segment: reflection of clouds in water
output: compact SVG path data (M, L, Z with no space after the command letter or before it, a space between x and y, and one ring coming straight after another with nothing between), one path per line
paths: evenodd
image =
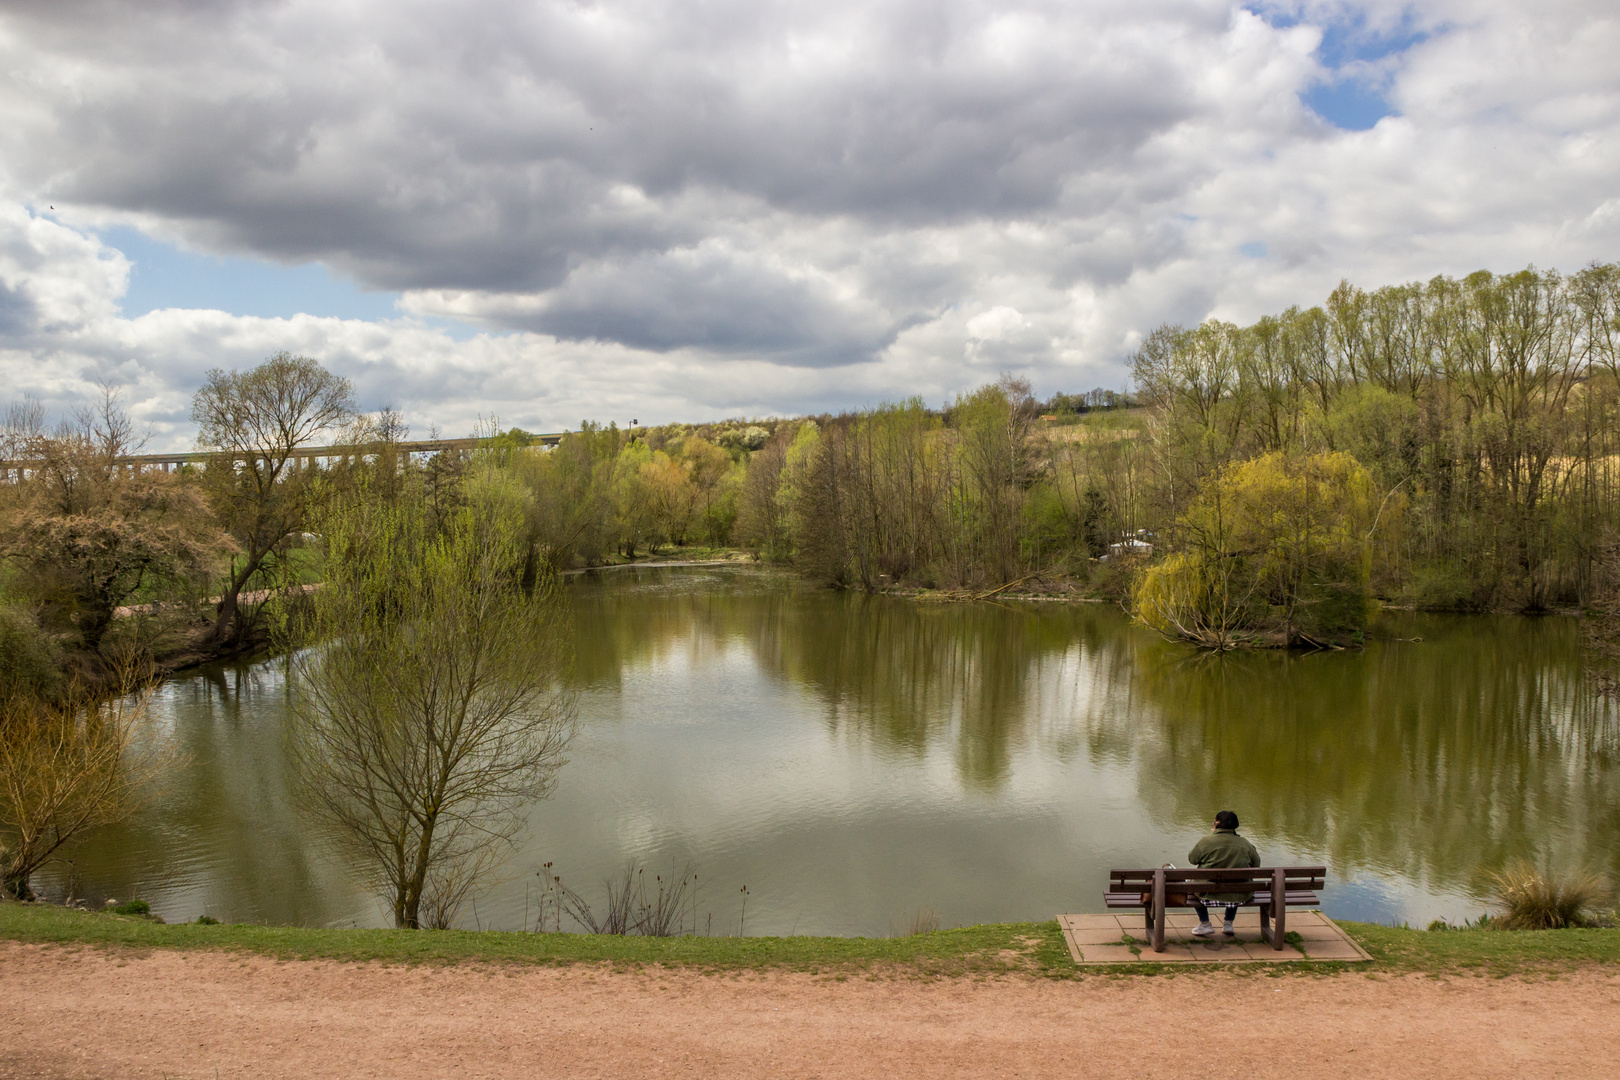
M1427 883L1382 876L1370 873L1359 873L1347 879L1331 877L1322 895L1323 908L1336 919L1397 925L1403 923L1422 929L1435 919L1444 919L1455 925L1476 918L1489 909L1486 903L1464 891L1431 887Z
M619 849L633 856L643 858L663 847L669 840L670 828L653 807L642 805L621 808L615 819Z

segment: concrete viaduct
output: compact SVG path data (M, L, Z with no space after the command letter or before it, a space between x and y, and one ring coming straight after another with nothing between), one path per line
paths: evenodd
M348 461L375 455L379 448L377 444L302 446L288 455L293 467L300 470L334 462ZM179 453L130 455L119 459L119 464L133 471L151 469L173 473L189 463L203 465L222 456L219 452L197 451ZM398 442L391 445L393 452L410 456L452 452L469 453L490 440L474 438ZM0 482L13 483L23 479L34 467L36 463L24 460L0 461ZM555 447L567 432L534 434L530 447ZM249 454L229 455L235 460L242 460Z

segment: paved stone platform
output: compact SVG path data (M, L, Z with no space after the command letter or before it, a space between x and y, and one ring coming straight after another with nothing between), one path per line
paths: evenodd
M1235 938L1229 939L1218 933L1212 938L1196 938L1191 933L1198 916L1189 912L1166 915L1165 951L1156 954L1148 944L1142 913L1058 915L1058 921L1074 962L1078 965L1136 963L1177 963L1348 962L1371 960L1369 955L1324 914L1316 910L1288 911L1285 925L1287 933L1297 933L1301 940L1299 947L1289 945L1279 952L1261 938L1258 912L1251 909L1238 912Z

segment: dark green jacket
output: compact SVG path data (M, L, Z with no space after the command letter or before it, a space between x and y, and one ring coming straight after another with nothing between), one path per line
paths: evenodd
M1218 829L1198 841L1188 854L1188 860L1194 866L1200 868L1244 868L1259 867L1261 863L1257 850L1249 840L1238 835L1235 830ZM1207 894L1206 899L1219 902L1246 903L1253 897L1251 893L1231 893L1227 894Z

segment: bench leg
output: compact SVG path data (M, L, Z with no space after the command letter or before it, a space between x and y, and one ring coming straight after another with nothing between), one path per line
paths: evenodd
M1272 892L1273 922L1272 945L1275 950L1280 951L1285 948L1286 923L1286 882L1283 870L1279 869L1274 872Z
M1259 912L1260 932L1262 940L1270 941L1272 935L1270 921L1270 905L1261 903L1258 907Z
M1165 872L1161 869L1155 872L1152 902L1154 927L1151 938L1153 951L1163 953L1165 946L1166 897Z

